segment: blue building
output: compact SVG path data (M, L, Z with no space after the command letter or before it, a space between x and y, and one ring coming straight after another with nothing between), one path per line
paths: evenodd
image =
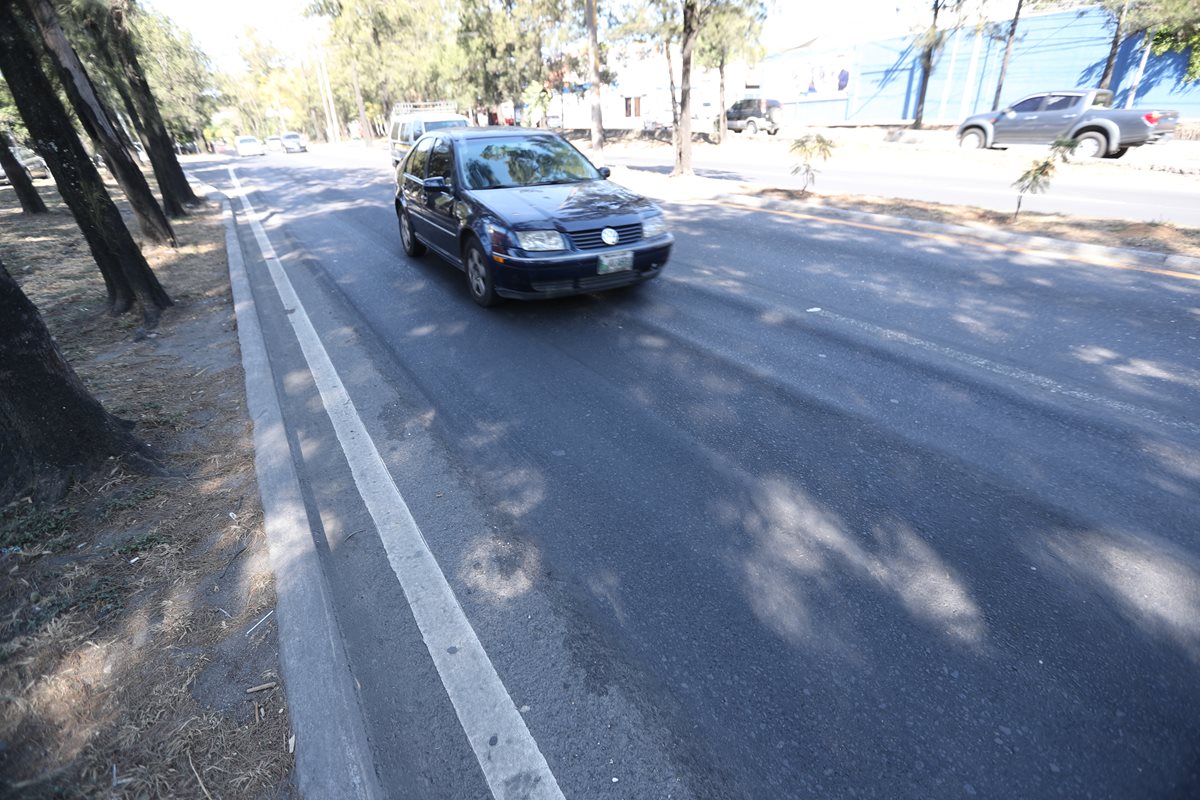
M793 122L821 124L901 124L913 120L921 77L919 46L909 37L867 42L835 49L822 49L818 44L772 54L760 66L762 94L780 99ZM1098 7L1024 16L1020 21L1001 96L1001 108L1030 93L1054 89L1097 86L1113 40L1110 16ZM924 120L929 125L954 124L970 114L992 109L1009 22L1003 21L949 31L936 60L926 96ZM1179 110L1182 122L1200 119L1200 83L1183 83L1189 54L1170 53L1162 56L1150 55L1134 100L1137 106ZM1120 46L1111 83L1117 105L1125 104L1141 59L1144 40L1141 34L1128 37Z

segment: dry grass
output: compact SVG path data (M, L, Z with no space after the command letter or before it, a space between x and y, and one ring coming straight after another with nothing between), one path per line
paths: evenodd
M45 797L290 797L289 720L280 687L248 695L245 688L279 680L273 618L246 634L275 604L261 520L219 212L211 206L176 224L179 249L146 247L147 257L178 306L165 312L157 331L142 332L136 313L114 319L103 313L104 285L72 220L47 181L38 184L53 213L33 219L19 213L10 189L0 193L0 256L40 310L68 359L94 394L114 413L137 422L135 432L160 451L173 477L148 478L130 473L115 461L112 470L72 489L64 502L45 509L21 502L0 512L0 568L5 575L0 598L0 796Z

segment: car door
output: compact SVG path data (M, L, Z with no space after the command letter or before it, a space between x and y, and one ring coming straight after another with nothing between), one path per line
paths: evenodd
M1030 128L1038 123L1039 111L1046 97L1043 93L1023 99L999 115L993 124L994 132L993 145L1030 143L1035 141L1035 133L1030 133Z
M427 179L441 178L446 184L445 190L426 189L424 201L429 231L427 243L451 256L457 255L458 220L454 213L457 186L455 177L454 152L451 140L447 137L442 136L432 139L433 143L428 160Z
M418 143L404 162L403 191L406 206L415 234L424 241L428 241L431 235L426 211L424 180L430 152L433 142L431 138Z
M1031 123L1030 132L1035 143L1050 143L1062 136L1073 126L1082 109L1083 95L1077 94L1050 94L1037 114L1038 118Z

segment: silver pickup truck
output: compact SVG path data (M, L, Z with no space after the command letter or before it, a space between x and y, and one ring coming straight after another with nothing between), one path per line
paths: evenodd
M1094 157L1119 158L1131 147L1155 143L1170 137L1178 122L1178 112L1143 109L1112 109L1112 91L1097 89L1076 89L1033 94L1000 111L973 115L962 122L956 130L960 146L966 148L1001 147L1013 144L1050 144L1061 137L1077 139L1076 155L1087 158Z

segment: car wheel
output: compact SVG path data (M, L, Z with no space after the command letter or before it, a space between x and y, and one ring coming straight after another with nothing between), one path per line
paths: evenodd
M777 128L773 128L775 129L768 129L767 133L769 134L767 135L773 136L777 134L779 129Z
M464 249L464 263L469 289L472 297L477 304L485 308L495 306L501 299L495 290L491 267L482 248L476 240L470 239Z
M1118 149L1112 152L1105 155L1104 158L1115 159L1120 158L1128 152L1129 148L1127 147L1119 147Z
M753 119L747 122L745 130L749 134L753 136L757 134L758 130L757 124Z
M417 238L412 227L410 216L402 207L397 206L397 211L401 241L404 252L411 257L419 257L425 254L426 248Z
M980 149L984 147L985 143L985 137L982 131L977 128L971 128L964 132L959 140L960 147L964 149Z
M1075 154L1082 158L1094 158L1103 156L1107 153L1108 147L1107 139L1103 134L1093 131L1088 131L1076 137L1077 145L1075 149Z

